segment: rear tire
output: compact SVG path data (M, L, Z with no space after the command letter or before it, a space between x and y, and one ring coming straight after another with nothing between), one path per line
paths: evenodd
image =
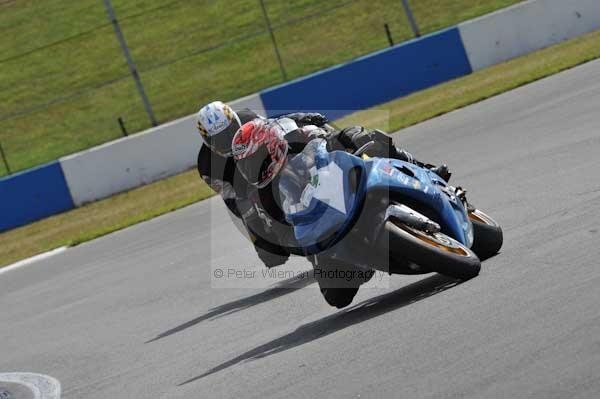
M482 261L490 258L497 254L502 246L503 242L503 233L501 228L497 222L484 213L478 210L473 211L468 213L473 226L474 240L471 248Z
M457 241L441 233L429 234L423 233L401 224L396 225L392 220L385 223L385 232L380 239L380 248L389 251L391 260L396 259L400 261L410 261L426 269L454 278L465 280L471 279L479 274L481 267L480 261L476 254L468 248Z

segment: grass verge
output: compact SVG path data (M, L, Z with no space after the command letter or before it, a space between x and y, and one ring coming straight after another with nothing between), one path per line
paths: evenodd
M64 245L75 245L185 206L208 197L213 193L199 178L196 171L191 171L55 216L0 234L0 266ZM388 111L384 113L369 110L361 111L336 122L341 126L359 124L374 127L385 126L391 130L396 130L454 110L600 57L600 31L592 33L522 57L477 72L467 76L393 101L373 109ZM390 121L378 119L383 113L390 116Z

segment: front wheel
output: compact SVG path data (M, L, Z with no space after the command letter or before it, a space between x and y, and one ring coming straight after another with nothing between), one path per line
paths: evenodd
M465 280L478 276L481 267L479 257L464 245L442 233L426 233L400 223L389 221L385 223L385 231L380 240L380 246L386 247L389 251L391 259L397 259L402 262L407 261L412 262L428 270L454 278Z
M474 240L471 248L478 256L482 260L490 258L498 253L503 243L503 233L499 224L490 217L478 209L475 209L469 212L469 218L471 221L473 226Z

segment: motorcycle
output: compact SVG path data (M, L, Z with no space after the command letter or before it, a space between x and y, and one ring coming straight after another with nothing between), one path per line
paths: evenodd
M325 140L313 140L298 154L290 158L282 171L278 185L283 209L294 230L295 238L314 267L328 270L341 267L346 271L372 273L375 269L392 274L422 274L435 272L454 278L464 280L478 276L481 266L481 261L495 255L501 248L503 241L502 228L491 217L467 203L465 191L459 187L453 187L429 169L396 159L370 158L365 154L371 142L352 153L341 151L327 151ZM330 305L341 308L350 304L359 287L368 277L354 281L329 273L320 273L322 277L316 276L324 296Z

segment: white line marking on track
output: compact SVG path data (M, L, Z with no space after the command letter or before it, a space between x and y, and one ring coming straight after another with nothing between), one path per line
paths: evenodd
M0 267L0 275L7 272L32 264L36 262L50 257L65 251L69 247L63 246L50 251L39 254L29 258L25 259L4 267Z

